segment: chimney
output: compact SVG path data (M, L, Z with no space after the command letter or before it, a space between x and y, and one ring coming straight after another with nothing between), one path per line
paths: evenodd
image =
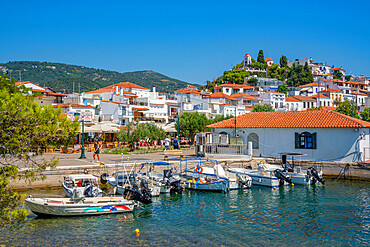
M153 85L153 91L152 89L153 93L156 93L156 87L157 86Z
M123 96L123 88L120 88L120 95Z
M119 87L117 86L115 86L117 96L119 93Z

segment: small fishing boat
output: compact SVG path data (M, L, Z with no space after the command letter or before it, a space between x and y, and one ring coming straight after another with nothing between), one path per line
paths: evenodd
M80 216L93 215L108 214L123 213L132 212L135 206L135 202L131 200L127 200L123 198L115 197L94 197L73 199L67 198L34 198L30 196L25 200L27 205L33 213L39 216Z
M64 180L62 184L63 189L67 196L71 198L76 197L83 197L81 196L88 197L102 197L102 191L99 186L98 178L90 174L74 174L76 175L71 175L64 177Z
M268 164L259 164L259 169L257 170L248 169L240 168L229 168L228 171L232 173L239 174L248 175L252 180L252 184L255 185L265 186L272 187L277 187L292 184L292 181L288 173L284 171L281 169L275 169L278 167L276 167L272 170L271 171L268 167L267 169Z
M315 184L319 182L323 184L325 184L323 177L322 170L317 170L319 169L315 166L308 168L306 172L303 172L301 166L296 166L294 163L294 157L297 156L305 155L306 154L294 153L280 153L281 157L281 167L288 173L291 178L293 183L296 184L306 185ZM292 163L291 163L287 160L287 156L291 156L292 158Z
M182 194L184 188L180 185L181 179L177 172L173 172L173 168L170 168L171 164L168 162L152 162L148 163L142 163L141 169L139 171L137 175L138 180L144 179L148 181L149 187L154 187L156 186L160 188L160 193L172 193ZM167 169L164 169L162 173L158 173L154 172L155 166L167 166ZM139 172L146 166L147 172Z

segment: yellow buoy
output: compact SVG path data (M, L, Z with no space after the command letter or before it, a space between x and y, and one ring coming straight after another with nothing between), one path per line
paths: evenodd
M135 235L138 236L140 235L139 230L140 229L135 229Z
M276 187L273 187L274 190L276 190Z
M294 183L291 184L294 189Z

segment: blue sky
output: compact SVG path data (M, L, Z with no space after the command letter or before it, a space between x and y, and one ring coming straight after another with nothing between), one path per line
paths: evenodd
M277 63L281 55L286 55L291 60L312 56L315 61L326 62L330 65L341 66L352 73L370 75L370 21L369 17L370 1L239 1L91 1L1 1L2 12L0 16L0 62L23 60L52 61L125 72L150 69L187 82L202 84L206 81L222 75L223 71L240 62L247 51L256 59L259 50L263 49L266 57L270 57Z

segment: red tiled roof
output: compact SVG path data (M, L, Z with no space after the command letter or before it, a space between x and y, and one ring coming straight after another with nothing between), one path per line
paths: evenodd
M226 120L206 126L210 128L235 128L235 124L237 128L355 128L366 127L370 128L370 123L365 121L350 117L334 111L325 111L322 110L318 111L291 111L283 112L285 111L275 112L252 112L236 117Z
M221 92L216 92L212 94L208 97L211 98L226 98L232 100L239 100L232 97Z
M132 107L133 110L143 110L144 111L149 110L149 108L141 107Z
M118 83L111 86L116 86L124 88L130 88L143 89L151 91L150 90L150 89L145 88L141 86L128 82L120 82L122 83Z
M352 95L362 95L367 96L367 94L358 92L351 92Z
M262 101L262 99L259 99L247 94L243 93L237 93L230 96L234 98L240 98L238 97L242 98L245 98L257 101Z
M116 90L114 88L115 85L118 85L116 84L114 85L113 85L102 88L88 92L85 93L88 94L101 93L110 92L116 92ZM122 90L123 96L128 97L137 97L135 93L130 92ZM119 93L121 92L120 90Z
M330 98L324 95L313 95L315 96L311 96L311 97L316 99L317 98Z
M292 96L295 98L299 100L300 101L316 101L313 97L305 96Z
M248 56L251 54L247 53L244 55Z
M129 104L121 102L106 100L107 99L103 99L100 101L113 103L118 104L122 104L127 105Z
M38 89L32 89L32 92L38 92L43 93L47 93L49 92L45 90L43 89L44 90Z
M57 96L63 96L67 97L68 95L67 94L57 93L51 92L47 92L48 95Z
M299 102L301 101L293 97L288 97L284 100L287 101Z
M320 91L317 93L324 92L343 92L340 90L329 88L328 89Z
M71 107L76 107L80 108L84 107L91 108L96 108L93 106L84 105L73 103L60 103L62 104L54 105L52 106L56 108L60 107L62 108Z
M270 61L274 61L270 58L266 58L265 61L265 62Z
M339 79L333 79L329 80L337 83L340 82L338 83L343 83L343 81Z
M326 86L324 85L320 85L316 83L311 83L307 84L299 86L300 87L306 87L319 86Z
M341 68L336 67L334 68L329 69L332 70L341 70L345 71L345 70Z
M334 110L332 111L336 110L336 107L328 106L322 106L321 109L324 110Z

